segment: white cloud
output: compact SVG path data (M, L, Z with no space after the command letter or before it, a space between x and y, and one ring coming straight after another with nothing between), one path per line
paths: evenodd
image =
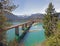
M25 14L29 15L35 13L45 13L45 11L48 6L50 2L52 2L57 12L60 12L60 0L41 0L42 1L37 3L36 4L36 0L31 1L33 0L24 0L25 2L22 1L22 0L18 0L21 2L17 3L21 5L19 6L21 7L17 8L18 9L13 12L13 13L17 15L21 14ZM39 1L41 1L39 0L37 0Z

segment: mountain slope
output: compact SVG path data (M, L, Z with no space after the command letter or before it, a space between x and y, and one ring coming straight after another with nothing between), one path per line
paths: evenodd
M18 16L13 14L9 12L6 12L5 10L5 15L8 21L19 21L23 18L22 17L18 17Z
M23 15L21 16L22 15L18 16L13 14L9 12L6 12L5 10L5 15L8 21L19 21L28 20L33 19L31 20L39 18L41 19L45 16L44 15L39 13L35 14L33 14L30 16L25 16Z

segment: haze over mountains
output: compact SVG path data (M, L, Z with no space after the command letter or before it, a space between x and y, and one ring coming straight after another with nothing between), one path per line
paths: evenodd
M44 15L39 13L35 14L33 14L30 16L24 16L26 15L18 16L13 14L9 12L6 12L5 10L5 15L8 21L19 21L28 20L32 19L31 20L39 18L41 19L45 16Z
M9 12L6 12L5 10L5 15L8 21L14 21L12 22L17 21L23 21L30 20L39 19L43 19L44 18L44 14L36 13L37 14L32 14L29 16L30 15L26 16L24 15L20 16L22 15L18 16L13 14ZM60 12L59 14L59 19L60 17Z

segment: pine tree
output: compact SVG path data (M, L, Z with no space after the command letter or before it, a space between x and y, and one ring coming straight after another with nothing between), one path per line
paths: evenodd
M3 7L1 6L3 6L0 2L0 31L3 29L5 21L6 21L6 19L3 13Z
M15 6L11 1L12 0L1 0L0 5L0 32L4 27L4 25L6 21L5 12L4 14L5 11L9 12L14 11L12 10L16 8L16 4ZM13 5L10 5L11 4ZM7 24L6 23L6 25L7 25Z
M6 41L3 40L6 40L5 36L6 38L5 34L4 29L6 21L7 20L5 16L4 11L11 12L13 10L11 9L15 9L14 8L13 4L12 6L9 6L7 2L5 2L9 0L2 0L4 1L0 0L3 2L0 2L0 43L4 44L4 45L7 44ZM4 8L4 6L5 6L5 7ZM1 45L2 44L0 44L0 45Z
M56 29L56 24L57 20L56 22L57 18L57 15L55 15L56 12L54 7L51 2L46 10L45 18L44 19L44 23L45 33L47 37L51 37L49 36L54 35L54 31L52 30Z

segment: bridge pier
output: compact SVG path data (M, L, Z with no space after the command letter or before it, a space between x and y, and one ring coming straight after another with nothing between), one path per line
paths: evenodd
M22 25L22 30L25 30L27 27L27 23Z
M26 29L27 27L27 22L25 25Z
M19 35L19 26L15 27L15 33L18 37Z
M22 26L22 30L24 30L24 23Z

